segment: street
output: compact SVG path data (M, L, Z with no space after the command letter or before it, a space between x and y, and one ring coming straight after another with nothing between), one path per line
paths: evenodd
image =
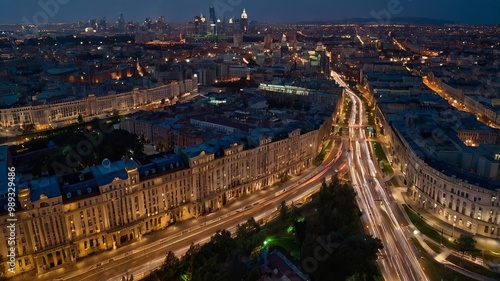
M363 211L362 219L369 233L381 239L384 246L378 262L384 280L428 280L418 261L412 247L406 236L402 223L406 223L402 216L398 207L390 200L387 192L380 183L382 176L373 163L365 130L365 110L361 99L349 89L346 83L340 78L338 74L334 73L333 77L339 85L344 87L353 104L353 108L349 120L349 149L347 154L350 178L353 186L357 193L358 205Z
M213 213L190 220L181 222L167 228L145 236L140 240L111 251L101 253L78 262L67 268L63 268L37 276L37 280L120 280L125 274L133 274L135 281L161 266L168 251L174 252L178 257L182 256L192 243L206 243L217 230L226 229L234 233L236 226L252 217L258 221L269 216L276 211L281 202L286 200L287 204L298 201L319 190L323 179L329 180L334 173L334 170L345 164L345 157L340 157L338 161L334 162L334 155L331 153L326 156L323 166L313 167L305 171L301 175L290 180L283 188L271 187L239 200ZM27 280L22 277L18 280Z

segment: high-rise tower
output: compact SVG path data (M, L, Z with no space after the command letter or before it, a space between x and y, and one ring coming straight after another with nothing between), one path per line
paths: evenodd
M217 20L214 7L212 6L211 5L209 12L209 21L213 21L211 22L216 23L217 21Z
M244 9L241 15L240 24L240 29L241 33L242 33L246 34L248 30L248 16L246 12L246 9Z
M209 10L208 29L208 34L212 35L216 35L218 33L217 30L217 20L214 7L212 5Z
M118 21L117 19L116 25L119 30L123 30L125 26L125 23L124 18L122 12L119 16Z
M104 17L100 20L99 25L99 29L103 31L107 29L107 21L105 17Z

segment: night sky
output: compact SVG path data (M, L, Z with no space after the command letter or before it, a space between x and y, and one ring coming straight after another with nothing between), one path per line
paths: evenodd
M348 18L371 18L375 21L375 15L390 15L396 17L423 17L479 24L500 24L500 0L346 0L0 0L1 5L0 14L0 23L12 23L35 22L44 23L47 19L51 22L67 22L86 21L91 18L99 19L105 16L110 23L116 20L119 13L123 13L126 21L142 21L148 16L154 19L161 15L165 16L167 20L179 22L191 20L196 15L202 12L208 16L208 10L211 5L215 5L218 15L227 18L240 15L242 10L246 7L250 20L274 22L286 22L312 20L342 20ZM57 5L56 9L52 8L46 13L39 3L62 3ZM389 3L396 4L393 9L388 9Z

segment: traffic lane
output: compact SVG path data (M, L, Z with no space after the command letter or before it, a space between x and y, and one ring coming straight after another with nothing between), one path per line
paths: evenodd
M351 167L351 172L353 180L356 183L354 187L358 195L357 198L358 204L363 210L364 216L361 216L367 227L367 231L372 235L381 239L384 245L390 245L384 247L381 251L383 256L387 257L385 260L379 261L381 272L385 280L395 280L391 277L397 276L397 270L398 272L396 261L392 258L394 249L392 247L392 243L389 242L383 231L379 230L378 224L374 220L378 219L378 215L373 204L373 200L369 199L366 192L360 188L365 184L361 181L361 176L358 171L359 167Z
M99 267L89 271L85 274L77 276L67 280L73 281L94 280L107 280L124 275L128 272L130 273L132 269L145 266L152 261L159 258L163 259L168 251L177 252L185 248L185 245L191 245L191 243L197 244L199 240L195 237L191 237L191 238L175 243L168 247L158 247L150 251L143 250L141 254L132 255L126 259L123 259L109 263L106 267Z
M105 269L99 271L94 273L95 270L88 273L83 276L78 276L69 280L83 280L83 277L88 280L97 280L93 278L107 278L112 277L117 274L117 270L126 266L127 268L133 265L144 263L145 259L162 257L169 251L176 251L193 243L197 243L207 237L211 236L219 229L227 229L245 221L252 217L255 217L256 213L251 211L254 209L251 209L218 221L213 225L207 226L201 230L194 230L195 234L188 237L188 240L184 239L178 240L174 236L172 242L168 247L162 246L156 247L150 252L143 251L129 256L127 259L120 260L106 265ZM294 190L281 196L272 199L259 208L260 214L270 213L276 211L282 200L290 201L298 195L301 196L307 194L311 189L318 188L321 184L322 178L318 178L310 182L306 183L300 188ZM325 173L324 176L331 176L331 173ZM132 265L128 263L132 261Z
M377 186L373 186L366 191L371 193L373 197L377 196L381 200L378 208L382 209L377 211L378 214L384 214L380 217L387 225L384 234L390 234L390 240L394 240L393 243L395 243L397 249L394 253L400 255L400 262L404 263L406 271L405 270L403 274L400 270L400 274L404 275L411 280L418 280L421 279L416 277L420 275L419 269L415 268L415 261L419 262L409 251L408 241L405 240L401 229L398 221L395 217L394 212L390 207L390 202L388 205L388 200L379 193L381 186L377 188Z
M378 265L381 270L381 273L385 280L395 280L393 277L397 276L397 271L394 264L394 260L388 258L391 256L387 247L383 247L385 248L381 250L381 255L382 257L377 260ZM372 230L372 234L382 240L384 244L387 242L387 238L384 236L383 231L381 234L379 230ZM364 225L372 225L367 217L367 213L362 220Z
M405 241L401 241L401 235L394 233L401 229L397 226L386 225L389 221L398 224L394 214L392 214L393 219L385 220L379 227L385 226L389 231L380 231L382 239L386 242L386 245L395 257L399 253L405 253L402 248L402 245L408 245ZM417 270L413 270L415 265L410 264L400 255L402 259L398 258L393 261L400 270L401 274L405 275L403 279L416 280L415 275ZM365 197L368 193L370 197L366 207L373 208L373 198L378 196L385 199L384 202L388 202L388 196L384 196L385 194L381 196L376 191L373 195L374 184L370 182L371 188L367 187L360 190ZM371 162L371 157L366 148L366 137L364 137L364 131L360 130L354 131L350 129L350 136L363 141L363 147L367 157L366 161ZM351 90L346 90L355 106L359 104L359 121L361 125L363 122L363 117L364 109L359 98L353 94ZM357 159L356 163L359 170L364 177L368 170L374 177L378 174L365 163L363 164ZM402 268L400 261L403 261L411 271L409 273ZM376 216L379 216L379 210L375 209L370 211ZM356 141L356 151L352 153L359 153L359 146ZM376 225L374 226L374 231L379 232ZM394 249L394 244L399 244L396 246L400 249ZM337 74L335 80L340 80ZM339 84L346 84L343 82L338 81ZM354 106L353 113L357 110ZM351 123L352 125L353 118L351 118ZM390 208L390 204L388 203L388 208ZM393 239L393 243L389 242ZM350 117L353 117L352 113ZM360 189L361 185L359 185ZM387 214L388 218L389 214Z
M168 251L176 252L192 244L197 244L204 239L213 236L217 230L226 229L233 227L238 224L243 222L254 216L253 212L245 211L225 219L217 220L208 226L183 234L181 233L174 236L165 243L152 248L128 255L126 258L111 262L91 270L84 274L76 276L68 280L74 281L83 280L105 280L125 273L127 269L132 268L146 264L151 260L164 257ZM272 202L262 209L263 212L276 209L274 205L277 202Z
M374 197L373 190L366 185L362 185L365 187L361 192L368 198L367 206L370 210L370 216L372 217L372 221L371 225L374 229L374 233L383 241L384 247L383 251L391 267L390 272L391 276L395 276L394 271L401 278L404 280L419 280L414 275L414 271L408 272L408 268L413 267L405 259L403 256L405 252L400 245L402 243L397 234L394 232L392 222L388 217L384 218L379 209L382 202L378 203L375 202Z
M417 280L412 269L411 273L406 271L403 269L412 267L401 255L401 248L396 245L402 243L396 240L400 240L393 230L391 226L386 226L386 221L377 225L372 223L372 226L378 235L385 243L388 256L388 260L392 268L397 268L399 269L395 272L402 275L403 280ZM363 185L367 189L362 191L364 195L369 194L370 196L368 206L372 209L373 200L379 196L377 193L373 194L373 188L369 188L367 185ZM358 158L356 162L358 168L362 173L364 175L370 170L366 162L361 162ZM370 211L378 218L375 218L380 222L381 220L378 209ZM356 142L356 149L355 153L359 154L360 147L358 142ZM366 141L362 144L365 151L366 149ZM361 131L356 133L362 135ZM392 276L394 271L390 270ZM384 225L386 229L381 229ZM389 232L392 235L388 235ZM405 266L402 266L404 262Z
M383 218L382 223L385 229L385 233L391 236L395 239L394 244L399 254L398 257L403 264L406 269L412 271L407 273L411 274L411 280L419 280L418 276L423 273L418 272L414 265L415 260L411 258L411 254L416 255L412 248L404 247L408 243L402 229L395 227L391 221L389 215L385 209L385 207L383 204L379 206L380 212ZM410 276L407 277L410 278Z
M287 194L287 195L281 198L277 198L266 207L261 209L261 213L267 213L276 211L277 207L273 206L279 206L282 200L291 201L297 193L302 196L308 193L310 189L314 188L318 188L322 185L317 181L315 181L305 185L305 189L296 190ZM250 218L255 216L255 214L250 213L246 214L244 218L235 219L233 222L230 221L219 227L227 229L233 227L239 222L240 223L245 221ZM182 242L176 249L184 247ZM206 234L200 234L199 236L203 237ZM210 236L209 234L205 236ZM198 241L194 243L199 243ZM162 251L161 253L165 254Z
M358 194L357 198L358 204L363 210L363 214L362 218L364 223L367 227L366 231L375 237L379 237L384 245L390 245L384 247L381 251L383 256L387 258L384 260L378 260L378 263L381 269L381 273L385 280L395 280L394 277L397 276L397 266L396 261L392 258L393 254L392 243L389 243L388 239L378 226L378 224L374 221L377 217L376 211L364 191L360 189L360 186L363 186L359 173L352 176L356 182L356 186L355 187ZM355 169L353 168L353 173L355 173Z
M141 241L136 241L130 244L123 246L111 251L107 251L95 256L87 258L66 268L44 274L38 277L39 280L52 280L58 277L63 278L69 275L76 269L86 268L101 262L105 262L115 257L123 254L139 247L144 247L151 243L165 238L199 225L218 217L230 214L243 207L251 205L257 201L274 195L278 189L275 187L271 187L256 192L248 197L231 203L223 208L213 213L188 220L179 222L162 230L157 231L143 237ZM299 178L290 181L291 183L299 181ZM311 173L315 170L311 169ZM71 270L68 272L64 271L66 270Z
M377 179L376 181L377 185L370 188L370 192L374 193L379 195L381 199L380 207L384 214L387 222L391 222L389 230L397 242L398 251L402 256L402 260L406 265L412 275L413 280L417 280L415 276L422 276L426 278L425 274L422 270L420 266L416 267L418 264L418 260L415 255L412 251L410 246L404 235L403 231L400 225L401 220L397 220L395 213L400 213L400 209L397 205L395 209L391 207L391 203L386 196L386 194L383 190L382 186L379 183ZM405 256L404 253L408 253Z

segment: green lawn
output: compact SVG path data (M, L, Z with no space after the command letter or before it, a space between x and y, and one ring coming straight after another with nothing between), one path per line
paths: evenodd
M426 274L430 281L470 281L475 280L456 272L434 260L432 256L425 252L425 251L416 238L412 237L411 241L414 245L421 253L416 257L419 258L419 262Z
M435 241L436 242L432 242L427 240L424 241L429 245L429 247L435 251L439 248L437 244L441 242L441 234L425 222L422 218L406 205L403 205L407 214L412 222L419 230L423 234ZM469 270L488 277L496 278L500 281L500 274L489 270L486 268L471 262L464 260L463 263L463 267ZM457 265L460 265L460 258L452 255L448 257L449 261ZM452 249L456 247L452 242L447 239L442 239L442 243L447 247Z
M375 121L374 117L370 114L368 114L368 124L373 127L374 125L375 127Z
M288 232L288 226L271 235L266 236L266 241L271 245L279 246L287 250L288 253L296 260L300 260L300 246L294 234Z
M439 245L426 239L424 239L424 241L434 252L439 254L442 251Z
M475 263L465 259L460 260L462 259L460 257L453 255L449 255L451 256L448 256L447 260L468 270L484 276L487 277L493 278L497 280L500 280L500 273L497 273L492 271L487 268Z
M344 124L348 124L348 121L350 117L352 111L352 107L353 105L351 101L348 101L346 105L344 107Z
M426 252L424 248L415 237L411 237L410 239L411 241L420 253L424 253Z
M330 140L329 140L326 145L325 148L327 150L331 150L332 146L334 142Z
M452 242L447 239L442 239L441 234L429 225L417 214L405 204L404 203L404 208L409 217L412 222L422 234L430 238L435 241L435 242L440 243L442 242L446 247L450 248L454 248L455 246Z
M294 259L299 260L300 258L300 246L294 234L288 233L288 229L290 225L288 221L282 221L279 216L277 218L271 221L264 226L261 231L265 232L266 239L269 239L268 243L271 245L275 245L280 246L287 250ZM316 215L316 211L314 205L309 203L307 203L298 207L303 217L307 217L309 216Z
M379 142L373 142L373 146L376 158L378 163L381 161L383 161L383 166L381 167L382 171L386 174L392 175L394 173L392 168L381 146Z
M332 145L332 141L330 140L328 140L326 144L323 144L322 148L318 155L316 156L314 160L314 164L317 166L321 165L327 153L327 150L331 149Z

